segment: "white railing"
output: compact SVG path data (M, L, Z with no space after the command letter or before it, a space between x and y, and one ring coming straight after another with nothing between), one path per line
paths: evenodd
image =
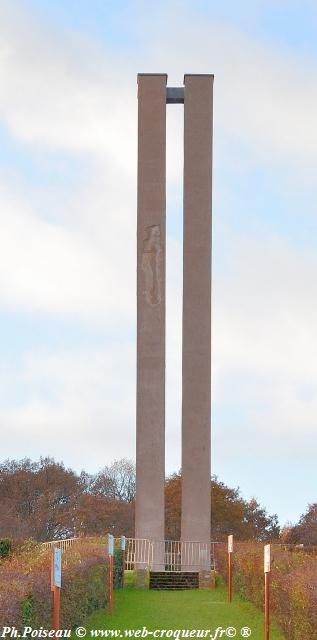
M176 572L183 571L195 571L213 569L215 568L215 548L216 542L206 543L199 542L171 541L151 541L147 539L142 539L126 538L126 557L125 568L128 570L142 568L156 569Z
M198 571L204 569L216 569L216 562L215 545L220 544L217 542L205 543L199 542L169 541L171 540L159 541L151 541L147 539L126 538L125 563L125 570L131 570L141 568L156 569L176 572L183 571ZM75 544L83 540L90 542L105 542L105 537L94 537L76 538L71 538L51 541L43 543L44 548L49 549L54 545L60 548L65 552Z
M67 550L75 544L81 538L69 538L67 539L55 540L43 543L43 547L49 549L53 546L55 546L65 551Z
M97 543L104 544L106 543L106 536L100 537L75 537L64 539L59 539L46 542L42 543L44 548L49 549L53 546L60 548L64 552L71 548L75 544L79 542Z
M148 567L152 566L153 560L153 542L147 539L126 538L125 568L129 570L140 567Z
M167 541L165 543L165 567L170 571L189 571L193 570L198 571L204 568L208 569L211 563L210 552L210 544L198 542Z

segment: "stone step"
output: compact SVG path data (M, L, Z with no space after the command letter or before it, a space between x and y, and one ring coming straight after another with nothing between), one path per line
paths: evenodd
M176 572L162 571L160 572L150 572L150 580L149 585L150 589L195 589L199 588L199 572Z

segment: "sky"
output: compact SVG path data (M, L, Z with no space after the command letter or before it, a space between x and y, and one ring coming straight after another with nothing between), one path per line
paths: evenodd
M272 0L174 1L42 0L0 0L0 399L1 459L51 455L74 469L95 472L115 459L135 457L137 93L137 72L167 73L169 86L182 86L184 73L214 73L213 283L212 288L212 470L223 483L239 488L246 499L254 497L271 513L278 513L280 524L297 521L309 503L317 502L317 219L316 214L317 192L317 9L315 1ZM179 471L181 456L182 157L183 106L170 104L167 109L167 286L166 473Z

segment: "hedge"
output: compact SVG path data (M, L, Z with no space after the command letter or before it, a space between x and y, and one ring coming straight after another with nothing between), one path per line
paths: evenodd
M50 551L37 543L29 541L18 553L3 561L0 566L0 626L16 626L20 631L26 624L36 628L43 626L49 629L51 624L52 593L50 589ZM61 623L61 627L71 629L82 623L85 617L95 609L106 606L108 593L108 570L106 548L105 544L79 542L62 555Z
M272 545L272 557L270 609L274 618L284 632L288 640L303 640L303 638L317 638L317 554L313 549L309 552L298 549L289 549L285 546L279 545ZM236 542L234 547L233 562L233 578L234 590L243 598L252 602L263 610L264 590L263 559L263 545L258 543L240 543ZM217 562L220 573L227 579L227 561L226 545L217 547Z
M5 539L0 539L0 558L4 558L8 556L11 552L12 548L12 540L8 538L3 538Z

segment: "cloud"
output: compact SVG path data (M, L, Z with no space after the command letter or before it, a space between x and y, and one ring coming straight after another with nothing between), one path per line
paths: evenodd
M316 429L317 401L317 346L316 333L317 311L316 292L317 262L315 253L299 250L282 239L269 236L260 238L234 235L228 239L224 270L216 277L214 295L213 353L214 357L215 402L224 405L231 415L222 417L229 429L235 429L241 418L239 413L243 407L241 430L252 430L251 439L256 447L256 441L263 443L264 436L271 434L279 445L294 453L298 450L298 434L300 430L305 449Z
M217 319L217 326L222 328L221 335L215 341L220 351L223 364L230 362L243 363L246 369L253 367L267 374L272 370L272 360L274 364L274 371L279 373L287 368L288 375L311 378L316 372L316 363L313 356L307 361L307 355L316 355L317 344L315 336L315 328L317 320L316 286L317 268L317 260L314 252L297 247L283 238L266 234L261 237L233 234L227 233L227 250L223 260L223 270L216 275L217 279L214 312ZM229 348L225 346L230 335Z
M144 58L149 69L168 71L170 84L182 84L184 71L215 72L215 125L227 135L253 145L256 156L268 156L273 160L310 163L316 160L317 129L314 106L317 98L317 60L312 54L254 39L229 23L199 17L188 8L179 15L177 3L163 4L154 21L152 12L143 12L129 27L139 35L139 46L123 59L106 46L85 40L78 34L67 35L53 29L13 3L9 12L7 2L2 12L0 66L0 112L12 135L24 143L77 153L91 154L105 159L129 172L133 170L136 147L136 73L144 68ZM177 19L178 29L173 28Z
M170 84L181 84L184 72L214 73L215 124L216 130L244 144L251 144L254 158L275 163L287 162L293 167L302 163L306 166L316 162L317 127L314 107L317 97L317 59L313 52L275 44L259 38L255 39L230 23L230 19L221 22L205 16L201 17L196 10L186 9L180 12L178 2L168 6L163 15L153 23L146 12L140 25L145 34L150 59L156 71L159 67L168 71Z
M26 348L15 361L3 363L0 372L0 421L4 442L2 456L41 455L46 452L58 458L63 457L67 463L77 468L81 466L93 470L118 457L135 457L135 395L136 347L134 337L127 337L126 326L110 334L108 325L108 336L99 337L98 346L84 346L80 344L72 348L38 347L31 351ZM168 273L172 285L168 291L167 336L167 358L168 362L167 383L167 469L171 471L180 465L180 442L181 334L179 330L181 323L181 299L177 280L182 266L177 242L169 241L169 254Z
M77 163L71 183L60 191L52 179L44 190L37 177L23 178L17 168L8 181L1 173L0 298L2 309L85 322L93 331L103 329L106 341L101 346L51 352L49 344L46 349L22 354L19 363L2 374L2 406L0 417L6 447L2 455L51 454L74 465L95 469L117 457L133 455L135 426L135 348L128 338L135 327L136 132L137 123L136 72L146 69L169 72L169 85L181 85L184 72L215 72L215 177L224 167L247 177L255 166L290 178L288 185L290 199L300 184L315 190L317 128L314 106L317 98L316 59L313 55L257 41L228 24L193 16L189 8L179 12L177 2L157 7L156 20L149 21L149 11L136 15L131 27L138 38L138 46L119 56L106 44L56 29L13 2L3 2L0 11L0 120L10 139L38 165L59 162L68 168ZM267 433L278 438L291 456L299 445L296 436L300 429L302 451L313 452L312 438L317 410L315 329L317 321L316 289L317 263L314 254L287 239L288 228L277 237L269 227L269 223L263 236L238 233L239 219L234 227L219 224L217 241L221 262L215 264L213 288L213 404L218 421L215 426L217 451L227 442L220 468L224 471L247 440L257 456ZM182 111L176 106L168 110L168 220L167 445L169 471L179 466L181 353L181 243L178 214L181 208L182 138ZM229 209L238 197L230 183L216 199L223 204L215 215L227 221ZM111 337L117 328L122 340ZM247 215L252 219L252 204ZM15 403L6 400L15 395Z
M122 75L120 65L111 51L106 49L101 52L92 42L83 41L80 36L74 37L61 33L35 18L16 4L4 3L1 13L0 84L0 114L12 136L23 143L51 151L65 151L75 154L91 154L118 166L122 170L126 170L126 158L130 159L135 148L136 136L134 124L136 112L136 81L127 69ZM134 92L131 100L131 88L134 84Z
M2 192L1 232L0 245L0 287L1 305L6 308L31 312L76 317L97 325L106 321L108 326L121 321L129 322L129 316L133 310L133 295L124 271L132 257L133 251L132 241L130 251L125 253L127 242L126 234L120 230L120 223L110 233L105 233L101 242L95 242L85 234L85 229L70 227L61 224L51 223L36 215L28 203L21 198L13 198Z
M123 343L112 340L111 342L94 348L81 347L75 350L61 350L54 353L44 350L33 353L26 353L19 364L18 370L7 371L1 376L2 392L5 397L5 388L10 389L10 381L15 375L15 385L28 390L27 400L19 403L17 397L15 406L3 404L0 413L0 420L4 443L2 456L12 456L12 442L14 442L14 457L28 455L32 457L48 454L64 460L75 467L95 470L116 457L134 457L134 443L135 397L132 372L134 368L134 345L127 341Z

